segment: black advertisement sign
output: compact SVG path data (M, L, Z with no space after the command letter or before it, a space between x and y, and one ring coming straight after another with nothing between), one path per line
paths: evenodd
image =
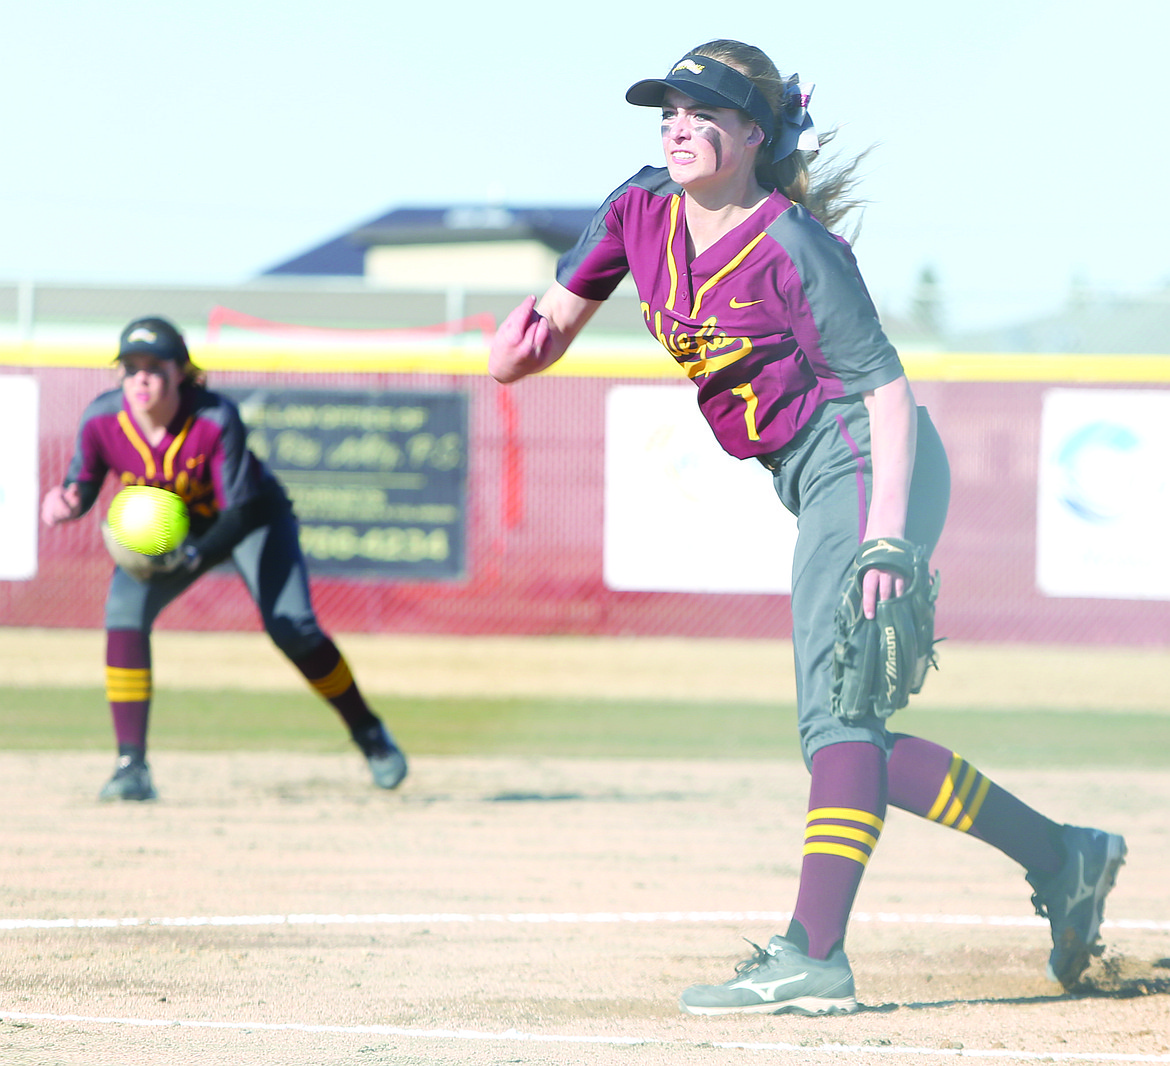
M311 571L322 575L388 577L405 580L458 578L464 574L467 447L467 398L463 393L381 392L281 389L226 389L238 405L249 432L247 445L281 480L292 499L300 525L301 544Z

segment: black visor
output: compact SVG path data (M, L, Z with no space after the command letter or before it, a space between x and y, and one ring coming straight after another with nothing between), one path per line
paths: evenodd
M182 365L189 361L188 350L181 334L172 323L162 317L145 317L131 322L121 333L117 359L136 353L147 353L159 359L170 360Z
M705 56L688 54L675 65L665 78L640 80L628 89L625 98L629 103L640 106L661 107L666 89L674 89L699 102L710 106L729 107L745 112L760 126L770 143L774 133L774 119L772 110L765 97L744 74L725 64Z

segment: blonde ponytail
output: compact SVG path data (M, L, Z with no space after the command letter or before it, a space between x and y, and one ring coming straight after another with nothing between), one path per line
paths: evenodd
M818 162L819 153L797 150L774 163L763 153L757 163L756 178L764 187L777 189L790 199L803 205L828 229L837 233L847 216L866 202L852 195L860 181L857 169L869 150L841 164ZM782 76L770 58L758 48L734 40L720 39L709 42L691 50L690 54L702 55L734 68L749 78L771 106L779 127L791 79ZM821 149L834 139L835 131L818 136ZM856 235L859 223L850 235Z

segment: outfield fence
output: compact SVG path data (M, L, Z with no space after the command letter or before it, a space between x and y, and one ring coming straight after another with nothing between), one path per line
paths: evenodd
M211 371L211 387L456 393L466 398L468 411L464 566L454 578L421 580L315 575L315 599L324 624L335 631L399 633L645 635L770 638L790 633L789 603L786 594L618 590L605 580L606 399L618 384L686 386L660 351L609 349L573 353L550 373L504 389L485 375L483 342L473 336L464 343L397 348L372 344L349 349L297 346L209 347L193 355ZM905 358L919 402L927 406L948 448L953 480L950 518L933 562L943 575L937 632L958 640L1140 645L1170 644L1170 599L1155 590L1121 595L1050 595L1037 586L1038 485L1044 400L1052 389L1170 391L1170 357L949 356L924 354ZM97 525L114 487L109 484L97 509L80 522L40 532L36 577L0 583L0 622L9 626L100 627L109 566ZM90 398L113 384L108 351L77 345L37 346L24 343L0 352L0 373L35 377L39 388L39 491L61 480L71 453L79 415ZM235 576L213 572L165 612L159 626L187 630L256 629L256 610ZM711 513L700 528L679 529L676 535L692 547L697 569L709 553L768 554L773 548L758 529L729 525L725 514Z

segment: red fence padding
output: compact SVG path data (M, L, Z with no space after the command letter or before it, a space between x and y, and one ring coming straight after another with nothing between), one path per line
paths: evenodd
M470 398L466 576L456 581L423 583L314 578L314 596L323 624L335 631L412 633L633 635L780 638L790 634L789 600L781 595L614 592L603 582L604 418L610 379L539 376L504 389L488 377L430 373L215 373L215 385L390 390L460 390ZM962 640L1163 646L1170 640L1170 602L1047 597L1036 586L1037 485L1041 405L1044 392L1055 384L918 381L914 387L946 442L954 478L949 519L933 561L942 574L937 635ZM96 513L76 523L41 532L39 574L32 581L0 582L0 622L6 625L100 627L110 564L101 543ZM41 486L60 481L69 459L79 415L90 398L113 382L107 370L15 367L38 378L41 386ZM173 630L257 629L257 613L238 578L213 573L164 611L159 625ZM709 530L682 531L704 550L769 551L751 529L723 530L716 515ZM114 485L109 486L95 511L103 514Z

